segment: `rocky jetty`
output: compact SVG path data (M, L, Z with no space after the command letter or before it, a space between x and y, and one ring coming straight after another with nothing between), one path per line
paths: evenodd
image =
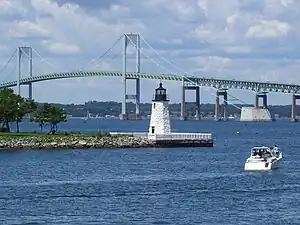
M82 149L87 148L136 148L149 147L153 147L156 145L151 141L146 138L129 136L115 136L111 135L107 136L95 136L73 135L26 135L22 136L4 135L0 135L0 149L67 149L78 148Z

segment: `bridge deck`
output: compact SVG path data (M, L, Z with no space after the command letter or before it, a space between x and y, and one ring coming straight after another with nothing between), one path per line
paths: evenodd
M279 83L263 82L240 80L221 79L213 78L205 78L201 77L191 76L186 77L172 74L162 74L140 73L131 73L129 72L125 74L127 78L153 79L160 80L181 81L185 80L186 84L195 85L195 82L197 85L204 86L213 87L219 89L223 88L230 89L240 89L253 91L258 92L271 92L294 93L300 93L300 85ZM71 72L55 73L45 74L38 76L34 76L21 79L20 82L21 85L37 82L58 79L69 78L86 77L101 76L118 77L122 77L122 72L101 71L89 72L80 71L78 72ZM12 87L17 85L17 80L12 80L14 81L9 81L0 83L0 88Z

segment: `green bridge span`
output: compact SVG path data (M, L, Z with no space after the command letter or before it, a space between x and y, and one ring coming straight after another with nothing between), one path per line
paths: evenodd
M201 86L213 87L219 89L223 88L230 89L240 89L253 91L258 92L271 92L294 93L300 93L300 85L292 84L285 84L266 82L260 82L241 80L220 79L214 78L205 78L193 76L182 76L171 74L165 74L143 73L126 72L126 78L132 78L151 79L160 80L177 81L181 81L185 80L185 83L192 85L196 83ZM106 76L107 77L122 77L122 72L103 71L87 72L81 71L76 72L70 72L52 73L35 76L20 79L20 84L24 85L32 83L50 80L69 78L86 77ZM12 87L17 85L17 80L11 80L13 81L1 82L0 84L0 88Z

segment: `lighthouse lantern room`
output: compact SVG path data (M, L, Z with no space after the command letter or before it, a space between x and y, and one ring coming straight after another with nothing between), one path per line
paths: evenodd
M152 107L149 131L148 135L153 135L160 134L158 135L170 134L171 132L170 120L169 107L169 102L165 87L164 89L161 82L158 88L155 89L155 93L154 97L152 101Z

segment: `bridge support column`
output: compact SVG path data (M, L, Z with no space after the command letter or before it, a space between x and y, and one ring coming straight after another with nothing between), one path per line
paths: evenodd
M298 99L300 99L300 94L293 94L292 97L292 106L291 117L291 121L293 122L297 122L300 120L297 117L297 109L296 111L297 104L296 104Z
M192 85L188 82L186 83L183 79L182 86L182 94L181 109L180 120L187 120L187 116L185 112L185 107L186 103L185 96L187 90L194 90L195 92L195 103L196 107L195 114L195 120L200 120L200 87L198 86Z
M215 111L215 121L219 121L219 116L220 102L220 95L219 91L216 92L216 96Z
M259 99L262 98L263 102L262 104L262 108L267 109L268 109L267 98L267 93L265 92L261 92L263 93L257 93L255 96L255 108L259 108L260 107L259 103Z
M140 36L137 34L124 34L123 39L123 50L122 71L123 90L122 107L122 111L120 115L120 119L123 120L128 120L129 118L126 105L127 100L134 100L136 108L135 117L136 121L137 120L141 119L140 110L140 79L138 78L128 78L126 77L127 67L127 50L128 44L132 44L135 46L136 50L136 73L140 73ZM128 79L135 80L135 93L133 94L127 94L127 80L130 80Z
M200 112L200 88L198 85L196 88L196 111L195 118L196 120L200 120L201 119Z
M228 96L227 91L223 91L223 96L224 100L223 105L223 120L226 121L228 120L228 114L227 116L228 112L227 114L228 106Z
M228 100L227 89L220 89L222 90L217 90L216 95L215 113L215 121L220 121L220 96L223 96L223 120L226 121L228 120L227 110L228 102L227 102Z
M182 94L181 109L180 120L186 120L187 118L185 114L185 102L186 104L185 97L185 92L186 90L184 84L184 79L182 82Z
M21 95L21 83L20 85L22 66L22 59L28 59L28 69L29 77L32 77L33 65L32 61L33 62L32 58L33 56L31 47L18 47L18 64L17 83L17 94ZM29 99L32 99L32 83L29 83L28 86L29 89L28 96ZM24 56L26 57L23 57Z
M20 96L21 92L20 88L21 72L21 65L22 51L22 47L18 47L18 66L17 81L17 94L19 94Z
M268 107L267 100L267 96L265 93L263 96L263 108L267 109Z
M33 73L33 63L32 59L33 55L32 52L32 48L30 47L28 52L29 54L28 53L29 59L29 77L32 77ZM29 83L28 87L29 89L28 97L31 101L33 96L32 89L32 83Z
M259 98L258 94L255 94L255 108L258 108L259 106Z

